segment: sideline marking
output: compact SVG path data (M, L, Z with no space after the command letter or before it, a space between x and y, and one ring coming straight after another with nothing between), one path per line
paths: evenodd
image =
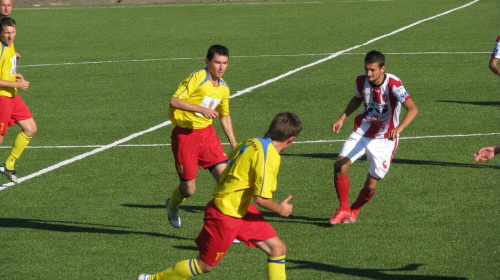
M422 23L448 14L467 7L480 1L481 0L475 0L466 4L439 14L423 19L401 28L386 34L367 41L367 42L335 53L327 57L295 69L251 87L237 92L229 98L236 97L252 91L256 89L272 83L300 71L314 66L332 59L344 53L361 47L398 33ZM104 146L91 151L69 159L48 167L24 177L18 178L18 184L30 179L54 170L66 165L85 158L89 156L111 148L147 133L169 125L172 123L168 121L150 128L133 134L129 136ZM12 182L0 186L0 191L14 185Z

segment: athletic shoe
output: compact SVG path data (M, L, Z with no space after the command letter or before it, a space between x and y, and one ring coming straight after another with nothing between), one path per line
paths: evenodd
M142 274L138 276L136 280L146 280L152 275L146 274Z
M352 210L351 211L351 216L343 222L346 223L352 223L356 222L356 220L360 210L360 208Z
M18 183L18 179L15 170L11 170L7 169L5 164L4 162L1 166L0 164L0 173L4 174L7 178L10 181L14 183Z
M340 209L337 209L333 216L329 221L329 224L333 225L341 223L345 223L346 220L349 219L350 215L351 215L350 211L346 211L339 208Z
M175 228L180 228L181 226L181 222L179 214L179 211L172 211L169 206L169 201L170 203L171 198L167 198L165 202L166 207L167 211L168 219L169 223Z
M236 239L234 239L232 243L233 244L239 244L242 242L240 240Z

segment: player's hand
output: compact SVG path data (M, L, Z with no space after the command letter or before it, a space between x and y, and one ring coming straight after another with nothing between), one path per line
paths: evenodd
M390 131L389 132L389 140L395 141L399 136L399 131L395 129Z
M485 148L481 148L478 152L474 154L474 157L476 162L481 161L487 161L491 159L495 156L494 151L494 147L483 147Z
M25 90L29 87L30 83L28 81L24 80L24 77L22 75L18 74L16 74L16 80L17 84L16 88L20 89L21 90Z
M282 208L282 209L279 214L280 216L287 217L290 215L293 209L293 205L288 203L292 198L292 195L289 195L286 199L281 202L280 204Z
M332 126L332 132L337 133L339 133L341 128L343 125L343 120L341 119L339 119L333 123Z
M200 113L206 118L210 119L214 119L218 117L218 112L210 108L201 107L204 108L200 110Z

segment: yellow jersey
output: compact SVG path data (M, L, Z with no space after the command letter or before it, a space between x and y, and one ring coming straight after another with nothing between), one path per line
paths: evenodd
M277 186L277 177L281 161L280 155L273 145L271 138L253 138L238 144L229 155L228 165L222 174L220 182L213 190L214 201L215 205L220 211L226 215L234 217L241 218L247 213L247 209L254 195L260 196L264 198L272 198L274 192Z
M0 79L7 81L15 81L17 72L16 73L17 63L17 59L15 49L13 43L10 47L1 42L1 48L2 46L0 61ZM17 88L8 87L10 88L0 88L0 96L4 96L12 98L17 94Z
M219 80L219 84L216 88L210 80L209 74L206 68L205 68L189 75L186 79L181 82L173 96L174 97L184 100L194 105L198 105L216 110L220 116L225 116L229 115L229 102L230 92L229 87L225 81L221 78ZM202 114L198 113L190 112L170 107L169 110L169 119L173 124L182 128L195 129L202 129L212 124L212 119L205 118Z

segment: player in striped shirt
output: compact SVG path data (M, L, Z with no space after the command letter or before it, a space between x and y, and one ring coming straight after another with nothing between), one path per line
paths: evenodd
M249 246L256 247L268 254L267 266L268 280L286 280L285 265L287 247L251 201L263 208L285 217L289 216L294 206L289 203L291 195L278 204L273 199L273 194L277 186L277 177L281 161L280 153L290 146L302 129L302 124L298 116L292 113L286 112L275 116L264 138L253 138L238 144L229 156L228 166L221 175L221 181L213 190L212 194L214 198L206 206L204 217L204 226L196 240L199 253L197 257L181 261L165 271L151 275L142 273L136 280L163 280L174 279L183 280L212 271L217 263L223 258L235 238L244 242Z
M500 76L500 68L498 67L498 63L500 59L500 37L499 35L495 43L493 51L491 55L491 58L489 62L489 67L492 72L499 76Z
M333 133L339 133L345 119L363 104L364 108L355 118L354 130L345 142L334 165L334 182L340 206L329 221L332 225L342 223L352 223L356 221L360 208L373 197L378 184L388 171L395 151L398 145L399 134L411 123L418 113L418 110L399 78L391 74L385 72L385 56L379 51L370 51L365 57L365 74L358 76L355 85L355 96L351 99L342 115L331 125ZM348 202L349 182L347 171L353 162L366 153L370 165L365 183L356 201L350 206ZM399 118L401 107L406 108L406 113L400 123Z

